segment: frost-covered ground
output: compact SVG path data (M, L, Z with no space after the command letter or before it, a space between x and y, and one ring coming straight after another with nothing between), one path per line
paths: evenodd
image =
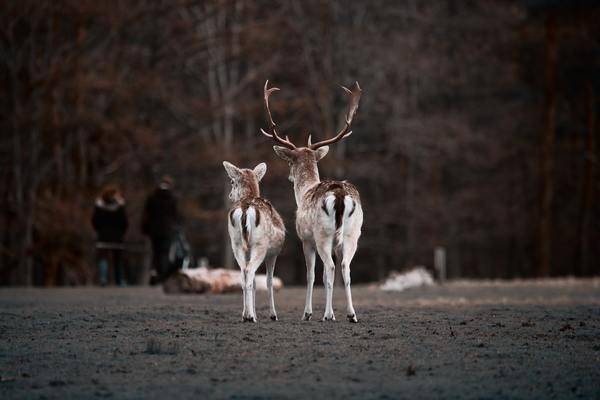
M241 294L170 296L152 288L7 289L0 289L0 398L210 398L500 398L600 398L600 280L584 280L521 281L512 283L463 281L396 292L385 292L369 286L356 287L353 292L360 324L348 324L344 318L344 297L342 288L335 288L334 303L338 322L300 322L304 300L304 288L286 288L276 294L280 322L268 321L265 293L257 293L258 324L241 323ZM323 312L323 289L315 288L315 316Z

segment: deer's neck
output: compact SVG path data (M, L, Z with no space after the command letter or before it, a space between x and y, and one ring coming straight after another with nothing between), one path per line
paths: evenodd
M319 172L317 167L316 162L303 165L295 171L294 176L294 189L296 201L298 208L301 206L305 193L312 187L320 182Z
M253 198L260 197L260 190L257 182L247 182L249 183L243 185L240 189L239 198L240 201Z

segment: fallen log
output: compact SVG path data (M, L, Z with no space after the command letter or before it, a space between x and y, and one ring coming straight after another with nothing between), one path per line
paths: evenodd
M163 283L163 289L165 293L174 294L188 293L192 294L211 293L216 294L237 292L241 292L241 272L238 270L233 270L220 268L214 269L209 269L205 267L200 268L180 270L175 273ZM267 289L265 274L256 274L256 291L266 291ZM282 288L283 284L280 278L273 277L273 286L274 290L278 290Z

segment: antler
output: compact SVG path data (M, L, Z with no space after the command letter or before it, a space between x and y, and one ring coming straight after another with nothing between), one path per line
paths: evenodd
M349 130L351 126L354 116L358 108L359 102L361 95L362 91L358 83L359 82L355 82L355 87L352 91L344 86L341 86L344 91L350 96L350 104L348 112L345 119L345 127L341 130L338 133L335 137L312 144L310 135L308 141L308 148L315 150L319 148L336 142L351 135L352 131Z
M277 133L275 129L276 125L273 120L270 110L269 105L269 97L272 92L281 90L279 88L275 87L268 89L268 80L266 80L264 88L264 101L270 125L270 129L271 133L267 133L266 131L261 128L262 134L272 139L290 149L296 149L296 146L291 142L287 136L285 139L281 138Z

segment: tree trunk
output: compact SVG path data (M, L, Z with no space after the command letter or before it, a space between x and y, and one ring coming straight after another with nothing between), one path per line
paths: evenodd
M589 262L589 230L593 200L594 175L595 133L595 115L594 111L595 103L592 85L589 81L586 87L586 106L587 130L585 150L584 178L579 221L578 226L578 245L576 261L577 273L582 276L589 274L588 266Z
M556 21L552 14L546 18L545 73L544 128L542 138L542 152L540 162L540 175L541 179L539 233L538 276L548 276L551 272L552 217L554 153L556 91L555 87L556 71L557 48Z

